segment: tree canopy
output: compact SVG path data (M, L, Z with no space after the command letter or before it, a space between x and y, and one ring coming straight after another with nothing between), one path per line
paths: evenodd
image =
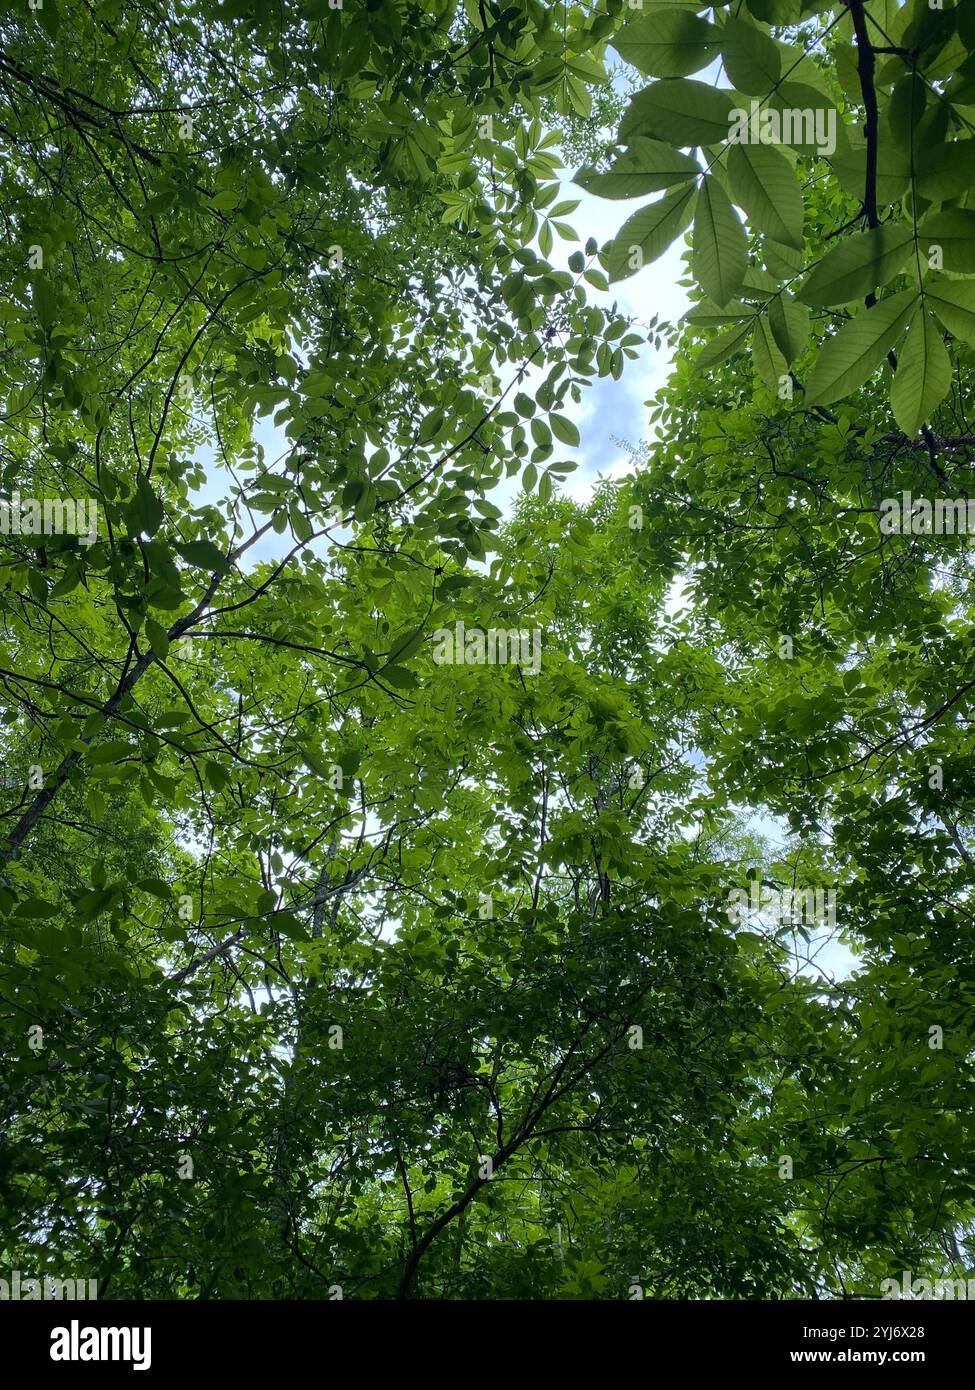
M0 1054L0 1248L11 1268L98 1280L100 1298L874 1298L888 1276L966 1276L975 1262L973 1140L975 592L966 536L975 434L967 413L975 336L975 0L770 0L544 3L540 0L312 0L280 9L246 0L0 3ZM581 412L595 385L604 403L640 359L666 350L674 360L624 475L576 492L566 483L605 418ZM682 246L691 309L679 324L653 314L654 262ZM618 233L603 244L586 227L580 196L624 202ZM612 297L631 275L650 306L639 324Z

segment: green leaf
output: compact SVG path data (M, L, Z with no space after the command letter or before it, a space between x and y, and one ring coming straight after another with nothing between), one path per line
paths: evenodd
M551 443L551 433L549 428L541 417L536 417L531 421L530 429L534 442L541 448L547 448Z
M56 38L60 28L60 12L56 0L45 0L42 6L37 12L37 17L41 25L50 37Z
M791 281L803 270L804 258L802 252L793 247L789 247L770 238L763 238L762 251L766 270L778 281Z
M230 773L220 764L214 761L208 761L204 768L205 779L214 790L219 792L230 782Z
M433 441L441 431L444 423L444 412L440 409L434 409L425 416L421 424L418 435L418 441L421 445Z
M750 96L763 97L769 93L779 78L781 70L780 52L771 37L744 19L732 16L727 19L722 27L720 41L721 54L729 80L737 90Z
M841 122L837 129L837 149L830 158L831 169L841 188L855 198L862 199L866 175L866 147L859 127L846 128ZM878 156L876 185L878 205L887 205L900 199L908 189L910 182L910 159L891 140L881 140Z
M17 903L16 910L19 917L30 919L45 920L55 915L61 910L57 905L36 897L30 897Z
M421 648L425 640L425 632L424 627L403 633L389 644L389 663L401 663L407 660Z
M952 281L941 280L925 286L925 298L948 331L966 343L975 346L975 283L967 281Z
M80 896L74 905L76 914L81 921L91 921L117 898L117 891L110 888L103 889L93 889Z
M628 277L660 256L691 220L697 190L693 184L686 188L680 189L645 207L631 216L604 250L610 281L615 282Z
M692 263L695 276L702 287L718 307L723 307L739 292L747 266L747 239L744 229L721 185L710 174L703 181L695 213L692 249Z
M791 365L806 347L809 330L809 309L798 302L783 289L770 303L768 309L769 324L776 343L782 353L787 365Z
M141 476L137 479L135 495L126 508L126 515L130 531L134 535L145 534L151 537L156 533L163 519L164 513L163 505L146 478Z
M975 49L975 0L960 0L956 7L958 32L963 41L970 50Z
M307 933L306 929L293 910L281 910L275 913L273 921L273 928L275 932L289 939L298 941L307 939Z
M780 287L774 277L762 268L749 264L743 282L743 291L753 298L771 297L777 295Z
M636 67L645 75L663 78L681 77L705 66L713 53L718 32L715 26L689 11L677 9L662 11L655 5L627 22L610 42L623 59Z
M148 877L137 881L136 887L164 901L172 900L173 892L171 885L160 879L152 877Z
M883 300L871 308L862 310L822 346L808 381L806 391L806 404L828 405L850 394L866 381L883 361L907 322L917 301L917 291L912 289L903 291Z
M752 344L754 366L760 378L773 390L777 390L781 383L781 378L787 374L787 364L774 338L767 316L761 314L755 322Z
M343 487L341 497L342 510L349 511L354 509L363 496L366 490L366 480L358 476L346 482Z
M768 118L773 131L777 130L777 141L794 149L812 152L819 151L823 140L822 153L828 158L829 132L825 124L830 110L836 127L842 126L842 119L827 94L805 82L783 81L770 93L767 105L768 110L776 114Z
M49 598L53 599L64 596L74 591L81 581L81 572L77 566L70 566L62 577L51 590Z
M733 106L732 98L725 92L702 82L688 79L670 79L657 82L635 94L621 120L619 139L628 145L631 137L645 135L670 142L679 147L717 143L726 139L729 131L729 114Z
M114 762L132 755L136 750L127 740L112 740L88 749L85 756L88 763L92 765L98 765Z
M819 306L842 306L855 299L861 299L889 281L908 260L913 244L913 234L907 226L888 225L844 238L814 267L798 294L798 298L808 304Z
M31 277L31 300L38 319L42 326L47 328L56 322L58 311L58 300L46 274L39 274Z
M161 660L165 660L168 654L170 643L166 630L153 618L147 617L145 624L145 628L152 652Z
M299 750L304 761L309 769L319 777L329 778L331 770L330 765L322 758L320 750L308 742L304 742L299 745Z
M920 254L929 267L958 273L975 274L975 210L951 209L926 217L919 231ZM940 254L932 255L932 248L940 248Z
M732 144L729 149L727 164L732 198L742 207L757 230L767 234L777 242L798 250L803 247L803 199L796 175L788 159L772 147L760 144Z
M552 413L549 417L549 423L556 438L561 442L571 446L578 446L580 442L580 432L574 423L566 417L560 414Z
M719 308L707 301L703 301L685 315L686 322L707 326L721 326L754 318L754 310L744 302L734 301L723 307Z
M418 684L417 678L412 670L396 666L384 668L380 674L381 680L397 689L410 690L415 689Z
M566 78L565 86L569 101L572 107L578 115L585 119L592 115L592 95L589 88L577 77L568 74Z
M745 322L729 329L710 341L695 358L694 367L696 372L703 374L744 347L752 330L754 316L750 316Z
M624 199L662 190L696 177L701 171L695 159L665 143L643 137L634 137L630 142L630 147L621 154L605 172L595 172L588 168L581 169L574 181L593 195L613 199Z
M213 573L223 573L227 567L225 555L210 541L205 539L197 539L188 542L175 544L175 549L187 562L196 567L207 570Z
M908 171L910 166L910 152L917 139L917 125L924 114L927 99L925 82L919 73L907 73L894 85L887 105L886 118L890 134L908 155ZM861 97L858 91L857 100Z
M905 342L898 356L898 366L891 385L890 396L891 407L898 424L905 434L914 436L944 399L950 389L952 373L951 362L943 342L941 332L932 314L920 304L911 321Z
M975 142L970 138L947 142L934 149L925 150L916 162L917 190L923 197L932 201L940 201L959 196L975 183Z

